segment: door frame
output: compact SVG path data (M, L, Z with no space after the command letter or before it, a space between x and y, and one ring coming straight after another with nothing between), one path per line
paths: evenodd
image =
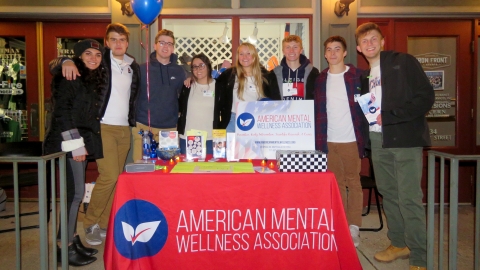
M26 107L28 118L28 141L38 141L40 136L34 136L32 130L35 128L42 130L40 123L35 127L33 126L31 104L38 104L40 109L40 105L43 104L39 97L39 65L37 39L37 27L38 23L32 22L0 22L0 36L11 37L25 37L25 62L27 77L27 82L25 87L26 95ZM38 118L42 116L39 110Z

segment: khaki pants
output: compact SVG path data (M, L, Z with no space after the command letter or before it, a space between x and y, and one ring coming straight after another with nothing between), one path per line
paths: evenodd
M142 153L143 149L142 140L142 135L138 133L141 129L145 131L145 130L149 130L149 126L136 122L136 127L132 128L133 146L133 161L135 162L139 160L142 160ZM159 132L163 130L172 131L176 131L176 127L172 128L153 128L152 126L151 131L154 135L153 137L158 144L159 136Z
M119 174L123 172L127 155L130 149L130 126L118 126L101 124L101 133L103 148L103 152L104 158L96 160L99 174L94 187L91 198L83 223L85 229L98 223L101 228L107 228L109 218L116 184Z
M328 142L328 155L327 153L328 170L334 172L341 195L345 213L349 225L355 225L361 228L362 221L363 193L360 179L361 161L358 152L357 142L341 143L336 143Z

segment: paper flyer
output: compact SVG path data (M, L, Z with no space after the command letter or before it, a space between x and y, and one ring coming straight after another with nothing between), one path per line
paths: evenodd
M357 102L358 102L370 126L375 125L377 122L377 117L380 113L380 107L373 92L372 92L365 94L357 98Z
M237 161L239 160L235 158L235 139L236 137L235 133L227 133L227 142L226 155L227 161Z
M225 158L226 156L226 130L224 129L213 129L212 132L212 136L213 156L215 158Z
M170 131L163 130L159 131L159 148L179 148L178 131Z
M206 131L196 130L188 130L190 131L186 131L186 156L187 160L198 159L205 159L206 157L206 141L207 133Z

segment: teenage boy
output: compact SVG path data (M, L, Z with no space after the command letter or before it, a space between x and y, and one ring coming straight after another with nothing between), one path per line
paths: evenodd
M133 157L135 161L142 159L142 135L139 134L140 129L147 130L151 130L158 143L159 130L168 130L175 131L177 124L179 108L178 107L178 98L186 76L184 69L177 64L177 56L174 52L175 38L173 32L169 30L163 29L156 34L154 46L155 51L151 53L149 60L149 81L147 81L147 63L140 65L141 75L141 86L136 108L136 127L132 129L134 141L133 148Z
M127 156L131 146L130 127L135 127L135 103L139 87L140 69L134 58L126 53L129 43L129 30L123 24L114 23L107 26L104 42L106 46L104 57L109 74L107 92L102 94L102 99L99 106L101 125L101 130L104 158L96 160L99 174L83 221L86 242L91 245L100 245L105 237L117 179L119 174L123 172ZM79 74L73 62L63 59L62 73L68 79L75 79ZM61 59L60 58L51 62L55 67Z
M344 208L353 242L356 247L360 244L359 228L362 222L363 194L360 178L361 160L365 153L364 132L366 123L364 115L356 99L360 94L361 80L362 71L349 64L344 64L344 58L347 54L347 47L345 39L340 36L333 36L324 41L325 55L329 67L322 71L315 81L314 101L315 105L315 127L316 149L327 153L328 167L335 175L342 199Z
M302 54L303 48L302 40L299 36L291 35L283 39L282 46L284 56L281 61L280 65L276 67L273 71L276 75L281 95L283 100L296 100L313 99L313 92L315 80L319 73L319 70L312 65L305 55Z
M357 50L364 55L369 64L370 68L364 75L362 81L362 94L373 93L380 108L380 113L375 124L370 126L369 131L372 153L372 158L378 190L383 196L383 206L388 222L388 235L392 244L386 249L375 254L374 258L378 261L385 262L390 262L400 258L410 258L410 269L426 269L426 228L425 211L422 203L423 193L421 188L423 147L430 145L429 131L425 116L433 104L434 100L434 91L419 62L412 55L391 51L383 51L384 37L379 27L374 23L365 23L358 27L355 34L357 45Z

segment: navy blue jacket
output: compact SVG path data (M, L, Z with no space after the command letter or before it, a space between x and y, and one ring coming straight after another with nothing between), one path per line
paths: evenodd
M174 53L170 57L170 63L166 65L161 64L156 58L156 51L150 54L148 70L149 68L149 89L147 92L147 63L140 64L141 81L140 82L140 92L137 100L136 113L136 121L145 125L149 126L149 118L148 114L150 110L150 126L154 128L176 128L178 119L178 114L179 110L178 103L178 98L186 76L184 69L177 64L177 57Z

